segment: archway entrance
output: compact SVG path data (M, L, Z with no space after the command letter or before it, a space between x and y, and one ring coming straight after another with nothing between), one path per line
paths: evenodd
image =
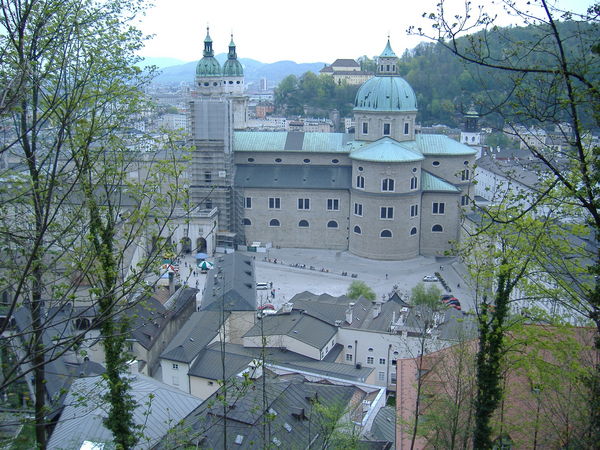
M196 242L196 252L201 253L207 253L207 243L205 238L201 237L199 237Z
M190 238L188 237L183 237L181 240L181 250L183 254L190 254L192 250L192 242Z

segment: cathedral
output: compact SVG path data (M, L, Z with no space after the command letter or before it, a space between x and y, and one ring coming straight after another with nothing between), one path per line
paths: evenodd
M197 65L194 97L190 103L191 137L193 147L191 199L203 209L218 208L218 245L228 247L256 242L270 243L274 246L345 250L362 257L385 260L403 260L421 255L428 256L443 255L459 237L462 208L467 208L476 150L443 135L416 134L415 129L417 102L413 89L398 73L398 60L388 41L377 62L377 74L358 89L353 110L356 124L354 134L304 132L263 132L245 131L247 119L247 99L244 94L243 67L237 59L236 47L232 37L227 58L222 68L214 56L211 39L207 29L202 60Z

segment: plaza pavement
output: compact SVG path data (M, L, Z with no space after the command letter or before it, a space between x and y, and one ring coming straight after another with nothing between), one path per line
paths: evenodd
M350 283L355 279L363 281L373 289L379 299L391 292L396 284L403 297L410 295L411 289L427 275L432 275L438 270L451 289L451 293L460 299L463 310L473 310L474 300L465 280L465 270L462 264L455 259L426 257L419 257L404 261L381 261L362 258L345 251L326 250L320 249L274 248L265 253L243 253L255 258L256 282L272 283L275 290L275 299L271 295L271 290L256 290L259 303L272 303L278 308L297 293L308 291L317 294L326 293L336 297L345 294ZM191 254L181 259L180 276L191 287L197 287L202 290L207 275L201 274L198 269L194 269L195 260ZM447 292L440 282L430 283L437 285L443 293ZM347 276L343 276L341 272L347 272ZM351 274L356 274L357 278L352 278Z

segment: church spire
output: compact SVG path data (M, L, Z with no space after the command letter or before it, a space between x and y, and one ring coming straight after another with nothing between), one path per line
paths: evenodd
M204 47L203 56L206 57L212 57L214 56L214 52L212 46L212 40L209 33L209 28L207 25L207 33L204 42Z
M233 34L231 34L231 40L229 44L229 45L228 59L237 59L236 48L236 46L233 39Z

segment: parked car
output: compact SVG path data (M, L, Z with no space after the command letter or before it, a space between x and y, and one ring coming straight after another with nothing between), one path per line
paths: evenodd
M256 289L259 290L265 290L269 289L269 283L263 282L257 282L256 285Z
M435 282L439 281L438 277L431 275L427 275L423 277L423 281L426 282Z

